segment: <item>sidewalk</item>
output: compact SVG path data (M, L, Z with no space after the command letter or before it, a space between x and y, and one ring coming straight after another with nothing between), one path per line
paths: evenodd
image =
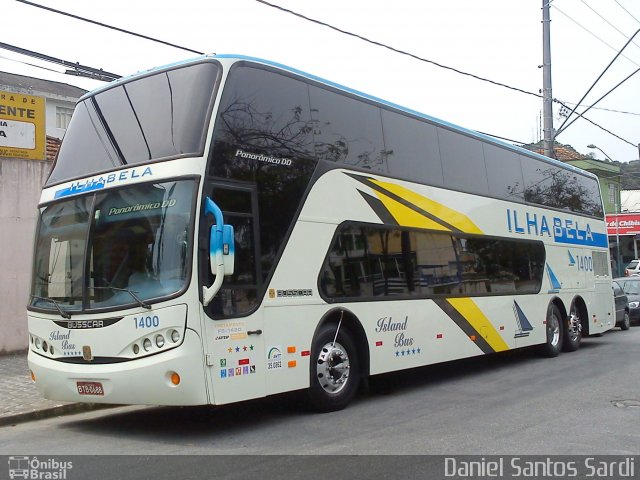
M27 362L27 352L15 354L0 355L0 371L2 375L0 379L0 427L32 420L91 410L97 407L93 404L83 404L53 401L45 399L40 395L31 379Z

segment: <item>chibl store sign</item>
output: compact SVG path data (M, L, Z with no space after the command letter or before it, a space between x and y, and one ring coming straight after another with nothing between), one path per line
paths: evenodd
M640 234L640 213L637 214L626 214L608 215L606 216L607 228L607 234L611 236L618 235L631 235Z

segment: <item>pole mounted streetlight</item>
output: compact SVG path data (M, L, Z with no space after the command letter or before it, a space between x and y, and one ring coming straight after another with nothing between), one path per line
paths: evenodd
M599 150L608 160L613 162L613 161L610 156L605 153L602 149L593 144L589 144L588 146L587 144L587 148Z

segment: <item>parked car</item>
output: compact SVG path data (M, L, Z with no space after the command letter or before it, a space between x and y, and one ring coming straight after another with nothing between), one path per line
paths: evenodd
M630 321L629 304L627 296L624 292L624 290L619 281L627 279L623 278L615 279L612 283L613 294L616 313L616 326L619 326L623 330L628 330L630 327Z
M640 275L640 259L634 259L625 267L624 274L626 276Z
M622 288L623 292L627 298L628 302L630 322L640 322L640 276L632 276L630 277L623 277L614 279L614 283L616 283Z

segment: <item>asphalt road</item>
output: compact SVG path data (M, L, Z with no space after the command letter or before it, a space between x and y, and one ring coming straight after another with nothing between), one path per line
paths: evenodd
M143 455L235 455L217 463L228 466L227 478L236 478L238 462L243 463L245 473L258 469L257 455L286 455L271 461L275 469L288 466L293 473L297 464L288 455L322 456L305 461L325 466L324 473L330 473L341 461L326 461L336 455L376 455L364 458L369 467L383 473L385 468L400 468L401 477L410 476L413 470L425 471L424 460L410 459L399 465L399 459L376 466L378 455L571 455L640 455L640 326L627 331L614 330L601 337L585 339L577 352L565 353L554 359L543 358L531 351L521 351L418 369L378 379L344 411L318 415L308 410L300 394L291 394L221 407L174 408L160 407L124 407L39 421L0 428L0 455ZM176 471L159 467L168 457L163 460L148 460L143 463L159 466L153 478L169 478ZM104 478L109 459L95 460L94 478ZM142 464L132 458L124 462L130 472L137 472ZM640 475L640 460L635 470ZM180 466L180 459L171 463Z

